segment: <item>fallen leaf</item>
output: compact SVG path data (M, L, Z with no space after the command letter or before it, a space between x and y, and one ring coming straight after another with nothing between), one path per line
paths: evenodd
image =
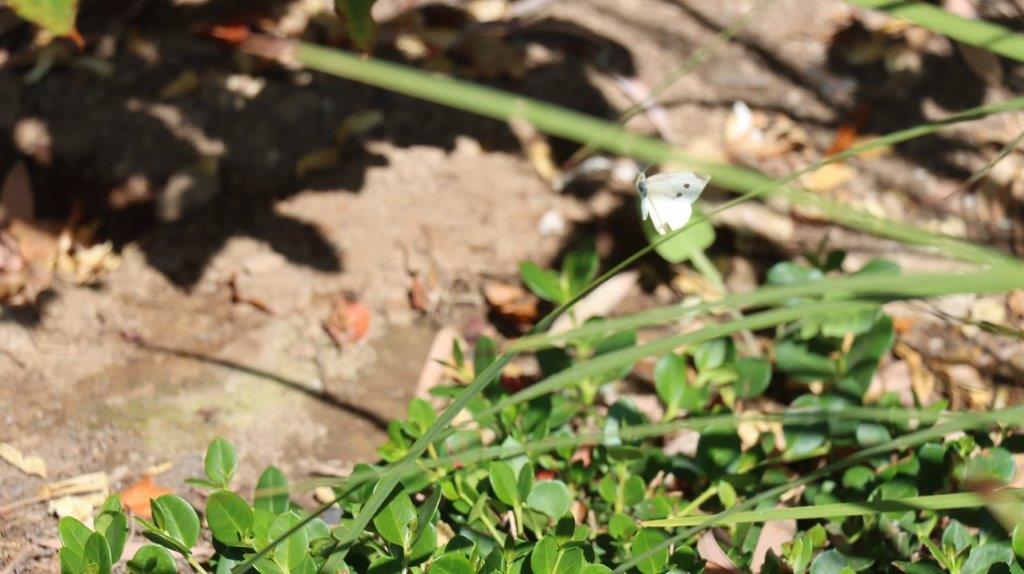
M752 556L750 567L752 572L756 574L760 572L765 560L766 554L770 549L776 556L782 556L782 545L793 540L797 529L797 522L793 520L766 521L763 526Z
M48 502L48 512L58 517L70 516L76 518L91 527L93 519L93 511L103 503L107 497L107 493L92 493L94 494L76 495L69 495L53 499Z
M843 163L832 163L824 166L803 178L803 186L814 192L823 193L831 191L851 181L855 177L855 172L853 168Z
M429 390L443 383L447 369L444 364L450 361L454 343L460 339L457 330L450 326L445 326L438 331L429 349L418 379L415 392L416 397L429 401L432 397Z
M712 573L719 573L740 574L742 572L723 550L714 536L713 531L709 529L704 532L698 540L696 547L698 554L708 563L705 567L705 572Z
M161 496L165 494L172 494L173 490L157 485L154 481L153 476L146 474L139 481L121 492L121 496L122 504L134 514L143 518L149 519L151 515L150 500Z
M976 410L984 409L991 404L994 394L991 383L982 377L981 373L973 365L963 364L948 365L943 371L948 387L948 392L953 410L959 410L965 408Z
M252 32L246 24L238 23L233 24L221 24L212 26L207 33L212 37L232 45L238 45L250 38Z
M639 277L639 271L625 271L614 276L603 283L574 306L573 317L564 315L555 322L550 331L553 334L567 331L573 327L575 322L581 324L591 317L608 315L612 311L628 296L634 291Z
M546 136L537 130L533 125L526 121L518 118L513 118L509 123L511 130L519 141L536 173L545 181L555 182L559 175L559 171L553 159L553 153Z
M922 355L905 344L897 342L893 350L894 354L904 360L909 368L910 372L911 386L918 403L924 406L932 404L936 398L935 396L936 380L935 376L925 365Z
M870 109L864 104L860 104L855 107L853 112L850 117L841 123L837 130L832 143L826 152L826 155L831 155L843 152L852 147L857 141L860 135L861 131L867 123L870 113Z
M520 328L527 327L535 323L539 315L539 301L537 297L517 285L496 281L489 281L483 286L484 296L490 306L501 316Z
M26 456L20 451L8 443L0 443L0 457L26 474L35 475L43 478L47 478L47 468L45 462L41 457L33 455Z
M371 314L367 307L350 296L338 296L335 301L330 315L323 325L325 329L337 346L341 347L347 343L357 343L363 340L368 333L371 321Z

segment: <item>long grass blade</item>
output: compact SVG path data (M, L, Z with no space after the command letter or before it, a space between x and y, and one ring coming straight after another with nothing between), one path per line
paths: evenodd
M1024 62L1024 36L997 24L983 20L960 17L931 4L915 0L847 0L852 4L862 7L882 11L963 43L995 53L1020 62Z
M929 510L933 511L980 507L990 503L989 497L976 492L960 492L936 495L909 497L901 499L823 504L819 505L740 512L724 517L719 521L712 522L710 526L718 526L792 519L800 520L862 516L879 513ZM668 528L699 525L707 520L707 516L687 516L683 517L646 521L641 523L643 527ZM1000 490L998 493L1024 498L1024 488Z

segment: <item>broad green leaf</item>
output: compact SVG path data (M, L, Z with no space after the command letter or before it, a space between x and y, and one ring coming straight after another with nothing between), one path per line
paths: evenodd
M889 442L892 438L891 434L885 426L877 423L866 422L862 422L857 425L856 432L856 439L859 446L864 447L870 447Z
M743 358L736 361L735 366L738 376L734 386L738 398L754 398L763 394L768 388L771 377L771 363L763 359L755 358Z
M855 466L845 471L842 478L842 485L853 490L863 491L868 484L874 480L875 474L872 470L864 466Z
M510 465L503 461L495 461L490 464L490 481L491 487L497 499L506 504L512 506L518 505L521 501L518 494L517 479Z
M612 574L613 571L608 567L602 564L588 564L581 569L581 574Z
M618 539L623 539L632 535L637 529L636 523L629 517L624 514L618 513L613 515L608 524L608 530L612 537Z
M416 564L428 558L434 551L437 547L437 531L435 526L430 523L426 523L425 527L419 533L418 537L414 538L410 545L407 557L410 563Z
M642 501L645 495L645 482L641 476L633 474L628 477L623 488L623 502L628 506L632 506Z
M281 514L289 510L289 497L287 491L288 482L283 472L274 466L269 466L261 473L256 487L257 493L254 500L254 507L275 514ZM264 494L260 491L272 490L280 491L276 494Z
M120 560L126 542L129 534L129 529L127 519L123 512L119 510L104 510L95 518L95 528L97 532L103 535L110 548L111 559L114 564Z
M231 574L235 567L241 563L240 561L230 557L221 555L216 558L216 568L213 574Z
M76 553L67 547L61 547L58 552L61 574L82 574L84 570L83 558L81 552Z
M520 274L524 282L531 291L540 298L556 304L563 302L565 297L558 275L554 271L543 269L534 263L529 261L525 261L520 264Z
M547 480L535 483L526 501L527 506L543 513L553 519L557 519L567 512L571 503L571 499L567 486L561 480Z
M299 529L287 537L275 550L275 562L288 571L297 569L303 561L308 560L308 549L309 543L307 530ZM272 540L283 535L298 524L302 520L294 511L276 517L269 530L268 537Z
M644 555L665 541L666 537L660 530L646 528L639 531L632 542L631 554L635 556ZM667 548L663 548L645 557L636 564L642 574L658 574L662 572L667 564L669 556Z
M735 353L735 348L731 340L727 338L720 338L707 341L696 346L692 351L695 366L698 371L702 373L718 367L730 360Z
M173 557L165 548L152 544L148 544L141 547L127 563L128 571L132 574L177 574L177 568Z
M986 452L967 461L959 477L962 482L971 483L993 481L1005 484L1014 478L1016 467L1012 453L1001 447L993 447Z
M715 233L714 228L708 219L701 216L701 212L695 205L690 219L691 223L687 228L657 246L655 250L661 257L672 263L680 263L691 259L695 253L703 251L713 244L715 239ZM653 243L661 238L649 219L642 223L643 230L649 242Z
M915 563L898 561L893 564L898 570L906 574L943 574L943 570L931 563L922 561Z
M428 570L430 574L475 574L474 568L467 557L460 553L447 553L433 560L430 565Z
M209 444L205 459L205 473L210 482L220 488L228 488L237 468L237 457L233 446L225 439L219 437Z
M1024 561L1024 522L1017 524L1012 533L1011 541L1013 550L1018 559Z
M533 488L534 482L534 477L535 473L532 465L527 462L520 467L518 472L517 483L517 489L518 499L521 501L525 501L529 495Z
M408 405L408 420L417 430L417 436L422 435L433 423L436 419L436 414L432 406L425 400L418 398L413 398Z
M770 268L766 275L766 282L770 285L793 285L805 283L822 279L823 275L821 271L815 268L808 268L793 262L785 261L777 264Z
M371 51L376 34L377 27L370 11L377 0L335 0L335 8L338 15L343 19L348 35L355 47L364 52Z
M58 523L58 531L59 539L63 547L68 549L76 554L81 555L86 541L93 532L79 520L70 516L65 516L60 519Z
M818 379L829 379L834 376L836 371L835 364L829 357L814 352L807 343L793 340L787 338L777 343L775 349L776 365L779 370L792 376L802 381L806 381Z
M222 543L229 546L241 546L246 545L246 540L252 526L254 517L253 510L246 501L232 491L226 490L221 490L211 495L207 502L206 511L206 518L213 537Z
M98 533L94 533L89 536L84 545L82 557L83 571L87 574L110 574L112 565L109 545L102 535Z
M961 574L988 574L991 568L997 564L1011 564L1014 560L1014 554L1012 548L1008 543L1000 542L991 542L972 548L967 559L964 563L961 570Z
M167 494L151 500L151 509L154 523L168 535L173 540L177 542L187 551L193 547L198 539L200 532L200 524L197 514L187 501L175 495Z
M373 519L373 523L378 533L389 542L406 548L410 540L412 522L416 516L416 510L411 501L408 494L403 490L398 490L390 500Z
M428 498L424 502L418 510L416 518L416 528L412 536L411 545L415 546L428 527L432 527L433 523L433 518L438 509L442 492L440 487L435 487Z
M555 574L560 553L557 542L553 536L544 536L534 547L530 556L530 564L533 574Z
M784 424L784 432L787 448L787 454L795 458L800 457L812 452L825 443L828 431L828 423L820 422L814 422L804 423L799 423ZM792 401L791 408L811 407L822 408L821 397L814 395L803 395Z
M660 358L656 364L654 372L655 388L657 393L667 408L674 410L680 408L687 386L686 359L671 353Z
M952 548L957 555L962 552L970 546L973 541L973 537L961 523L954 519L948 524L943 532L941 540L942 546Z
M832 548L819 554L812 562L810 568L810 574L843 574L845 570L849 567L842 554Z
M9 4L19 16L45 29L55 35L62 36L73 35L78 5L78 0L8 0Z

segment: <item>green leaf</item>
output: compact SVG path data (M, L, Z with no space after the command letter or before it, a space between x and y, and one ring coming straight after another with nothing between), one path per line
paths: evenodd
M58 523L58 531L59 539L63 547L68 549L78 556L82 554L86 540L90 537L93 532L79 520L70 516L65 516L60 519Z
M416 520L416 528L412 536L410 545L415 546L428 527L432 527L433 518L438 508L441 496L441 488L436 485L431 494L418 510Z
M581 570L581 574L612 574L613 571L608 567L602 564L588 564Z
M680 263L691 259L695 253L703 251L713 244L715 239L715 229L707 218L702 217L700 210L694 204L689 226L669 239L659 244L655 249L658 254L667 261L674 263ZM645 235L650 243L657 241L661 238L649 219L642 224Z
M812 562L810 568L810 574L843 574L845 570L849 567L843 555L834 549L829 549L819 554Z
M915 563L898 561L893 563L897 569L906 574L943 574L943 570L933 564L926 562L919 562Z
M486 336L482 336L476 342L474 348L474 373L481 373L497 359L497 349L494 340ZM436 419L436 415L431 408L432 420Z
M787 338L777 343L775 349L776 365L779 370L802 380L829 379L835 374L835 364L830 358L814 352L807 343L795 341Z
M299 567L303 561L308 560L308 549L309 543L307 530L299 529L287 537L275 550L275 562L287 571L293 570ZM268 537L273 540L283 535L298 524L302 520L294 511L276 517L269 530Z
M655 367L654 376L656 392L668 409L676 409L680 408L687 386L686 365L686 359L674 354L668 354L659 359Z
M566 297L564 293L558 275L553 271L543 269L534 263L527 261L520 263L520 274L527 287L536 295L542 299L558 304L563 302Z
M1024 522L1017 524L1012 533L1011 540L1012 549L1019 560L1024 560Z
M972 545L973 537L959 521L953 519L946 527L942 535L941 542L943 547L953 548L957 555Z
M437 530L435 526L428 522L419 534L410 544L410 548L407 554L407 558L411 564L416 564L428 558L434 551L437 547Z
M151 500L151 510L154 522L170 539L180 544L181 548L187 553L197 541L200 533L200 524L197 514L187 501L175 495L167 494Z
M425 400L418 398L413 398L408 405L408 420L417 430L417 436L422 435L433 423L436 419L436 414L432 406Z
M623 502L628 506L632 506L642 501L645 495L645 482L641 476L633 474L628 477L624 485L623 492Z
M225 439L219 437L209 444L205 459L205 473L210 482L221 488L228 488L237 467L237 457L233 446Z
M544 536L534 547L530 556L530 564L533 574L554 574L558 565L559 553L558 544L553 536Z
M787 447L786 451L789 456L796 458L809 454L825 443L828 427L827 423L821 422L812 422L810 423L792 423L784 425L784 433ZM823 407L821 397L807 394L799 397L791 402L791 408L814 407L819 409Z
M796 263L788 261L784 261L777 264L770 268L766 275L766 282L770 285L795 285L819 280L823 278L823 274L819 269L804 267Z
M863 491L867 485L873 481L875 477L875 473L869 468L862 466L855 466L845 471L842 478L842 485L853 490Z
M529 495L533 488L534 482L534 469L532 465L527 462L520 467L517 482L517 492L519 501L525 501Z
M632 556L638 557L645 554L664 542L667 537L659 530L646 528L640 530L633 541L631 552ZM662 548L640 560L636 565L642 574L658 574L662 572L667 564L669 556L667 548Z
M283 472L274 466L268 466L260 475L256 488L257 492L254 502L254 507L275 514L281 514L289 510L289 497L287 490L288 482ZM272 490L280 491L276 494L262 494L261 491Z
M376 35L377 27L370 11L377 0L335 0L335 8L337 13L343 20L350 39L355 47L364 52L371 50Z
M460 553L451 552L443 555L432 561L428 570L430 574L475 574L474 568L467 557Z
M859 446L864 447L870 447L886 443L892 440L892 436L885 426L877 423L866 422L862 422L857 424L856 433L856 439Z
M527 506L539 511L553 519L559 518L567 512L570 506L571 500L567 486L560 480L547 480L535 483L526 501Z
M95 531L103 535L110 548L111 559L114 564L120 560L126 542L129 534L129 529L127 519L123 512L120 511L120 504L118 495L114 495L109 499L117 499L117 510L104 510L95 518Z
M734 386L738 398L754 398L763 394L768 388L771 377L771 365L769 361L757 358L743 358L736 361L735 366L738 376Z
M967 483L985 482L992 481L1005 484L1013 479L1016 467L1012 453L1001 447L993 447L986 452L971 459L963 467L961 481Z
M253 511L246 501L233 492L226 490L221 490L211 495L207 502L206 511L206 518L213 537L220 542L229 546L244 546L252 525L254 517Z
M609 533L613 538L620 539L627 538L637 531L637 525L631 518L624 514L615 513L609 521L608 526Z
M722 365L734 355L735 349L731 339L725 338L720 338L707 341L696 346L692 352L695 366L698 371L702 373L718 367Z
M514 472L509 464L503 461L495 461L490 464L490 481L491 487L497 499L506 504L512 506L518 505L521 502L519 498L517 484L517 479Z
M171 554L163 547L152 544L148 544L141 547L135 554L132 559L127 562L128 571L132 574L177 574L177 568L174 560Z
M109 545L102 535L98 533L94 533L89 536L84 545L82 557L83 571L88 574L110 574L112 565Z
M389 542L406 548L410 541L410 526L416 515L416 510L411 501L408 494L403 490L397 490L390 500L373 519L373 523L378 533Z
M961 574L988 574L993 565L1000 564L1011 564L1014 560L1014 554L1009 544L1004 542L984 544L973 548L968 556L961 569Z
M582 292L585 287L596 277L599 264L598 256L592 242L590 242L573 250L566 256L562 266L562 272L565 282L568 287L568 295L572 297Z
M82 574L84 569L82 554L73 552L72 550L66 547L61 547L58 552L61 574Z
M45 29L55 35L62 36L67 36L73 33L77 14L78 0L8 0L9 4L19 16Z

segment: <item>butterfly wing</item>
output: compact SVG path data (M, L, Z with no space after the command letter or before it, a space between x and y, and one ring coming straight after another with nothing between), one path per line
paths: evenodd
M691 203L682 198L670 197L663 195L648 194L648 200L650 204L649 209L654 227L661 235L683 227L689 220L692 213Z
M686 202L688 204L694 203L700 195L710 180L710 176L689 172L672 172L659 174L646 178L646 188L649 195L656 197L665 197Z

